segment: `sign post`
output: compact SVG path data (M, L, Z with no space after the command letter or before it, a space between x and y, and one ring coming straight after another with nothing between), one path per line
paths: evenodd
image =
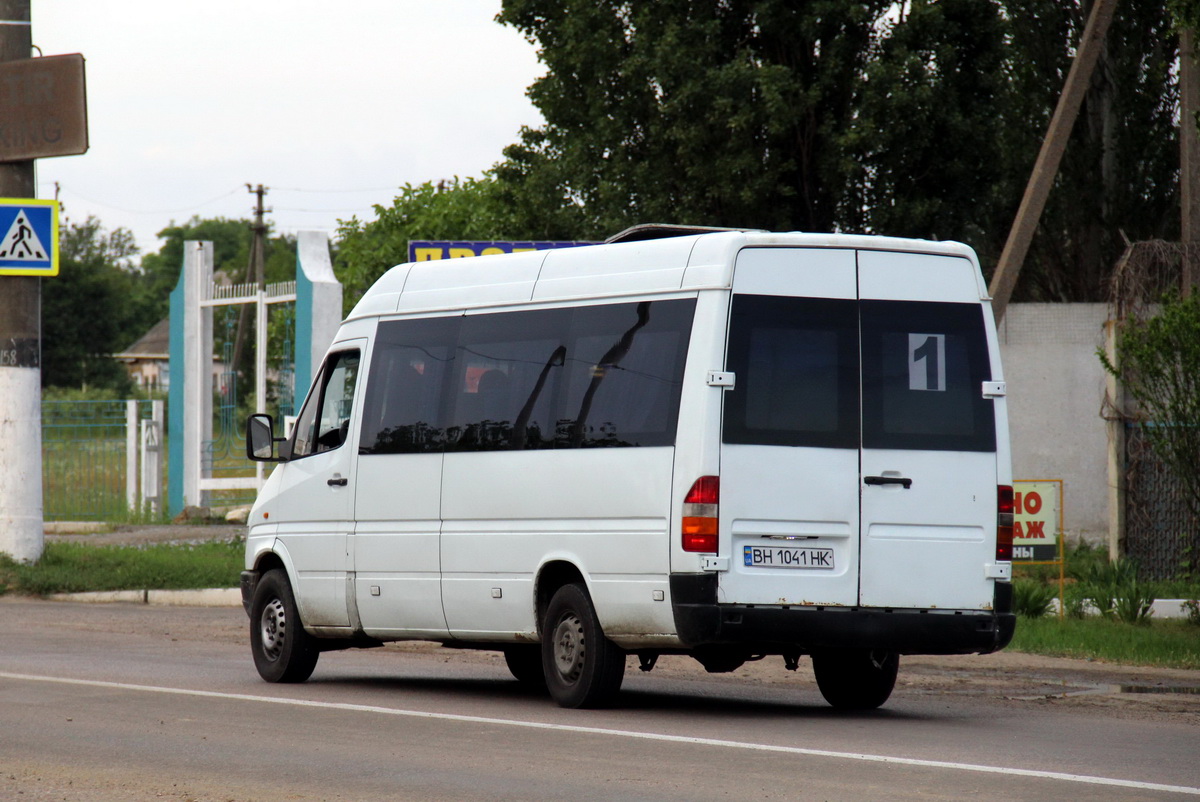
M40 558L44 545L42 493L40 277L57 275L57 206L35 200L35 159L79 154L88 150L83 58L80 54L32 58L30 0L0 0L0 198L16 198L16 204L2 204L0 215L0 466L0 551L26 564Z
M1064 616L1065 563L1063 529L1063 479L1045 480L1017 480L1013 482L1014 498L1013 563L1025 565L1059 565L1059 618Z

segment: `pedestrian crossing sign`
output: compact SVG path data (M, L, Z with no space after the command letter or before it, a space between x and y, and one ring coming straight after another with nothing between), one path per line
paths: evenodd
M29 199L0 198L0 275L57 276L59 271L58 221L59 207L57 201Z

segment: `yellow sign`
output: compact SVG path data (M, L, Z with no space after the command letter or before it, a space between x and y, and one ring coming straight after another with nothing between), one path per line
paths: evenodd
M1035 481L1014 481L1013 562L1053 563L1059 561L1061 552L1062 528L1062 480L1039 480Z

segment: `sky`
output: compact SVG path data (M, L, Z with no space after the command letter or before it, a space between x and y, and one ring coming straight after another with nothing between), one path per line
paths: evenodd
M37 163L38 196L60 199L66 219L80 222L94 214L108 231L120 227L132 230L143 253L159 250L158 230L194 217L250 218L256 200L245 184L267 186L267 220L278 234L317 229L333 236L339 219L373 220L373 204L389 205L401 185L480 175L502 158L502 148L518 140L520 126L537 127L543 120L524 93L543 71L533 46L515 29L494 22L501 0L205 0L32 0L32 40L45 56L81 52L86 60L89 151L84 155L41 159Z

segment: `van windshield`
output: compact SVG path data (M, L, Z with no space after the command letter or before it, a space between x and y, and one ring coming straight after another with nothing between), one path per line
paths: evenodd
M725 443L843 448L984 451L996 449L993 403L982 397L982 382L991 378L981 305L968 304L805 298L736 294L732 302L727 368L736 374L735 388L727 394L723 429Z

